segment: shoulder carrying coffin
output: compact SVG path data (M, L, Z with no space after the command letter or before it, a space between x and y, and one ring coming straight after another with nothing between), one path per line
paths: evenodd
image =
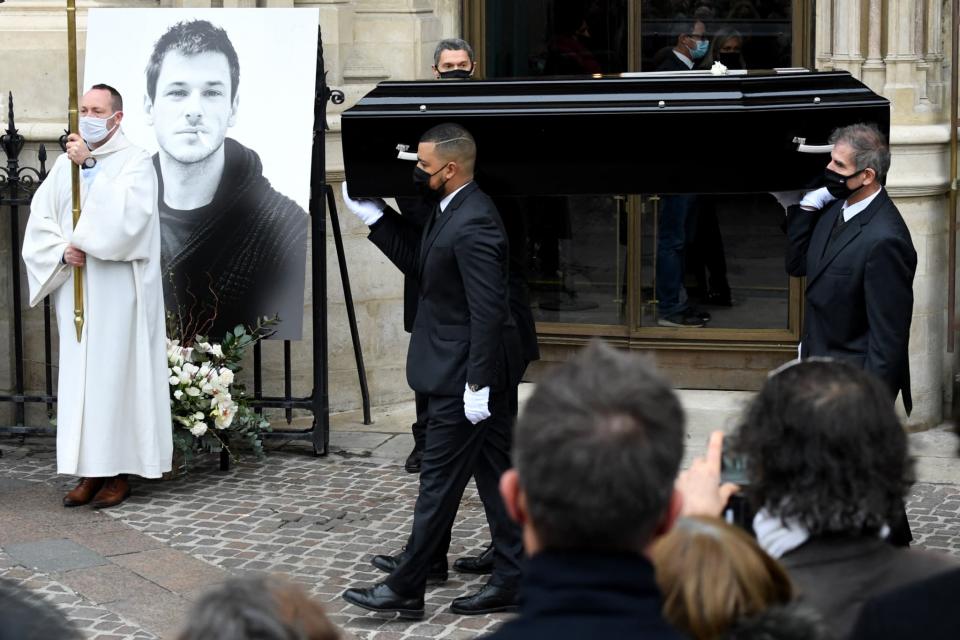
M561 195L627 193L725 193L777 191L806 188L821 175L829 157L823 148L834 128L858 122L875 122L886 135L889 130L889 102L844 72L774 71L713 76L706 72L644 73L588 78L383 82L342 115L343 156L351 194L357 197L414 195L411 173L415 163L398 157L398 150L415 153L420 135L438 123L457 122L472 132L478 143L477 180L490 195Z

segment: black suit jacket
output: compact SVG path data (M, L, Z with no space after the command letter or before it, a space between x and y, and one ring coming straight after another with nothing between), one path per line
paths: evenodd
M855 216L831 244L830 236L842 212L842 202L838 201L818 212L808 212L795 205L788 210L787 227L786 271L793 276L807 276L801 357L826 356L848 361L874 374L887 384L893 396L902 391L904 404L908 414L912 408L908 354L909 333L913 306L912 285L917 263L917 257L908 228L885 190L881 190L867 208Z
M492 201L472 182L459 192L436 220L426 225L420 234L396 212L387 207L382 218L370 227L369 237L404 274L417 279L419 296L407 360L407 382L413 390L430 395L462 395L466 382L502 391L519 378L519 341L508 303L508 244L500 217Z
M818 611L836 639L848 637L864 603L872 597L910 583L957 568L957 559L945 553L895 547L876 536L847 537L819 535L779 559L798 589L800 601Z
M510 309L519 334L523 358L528 363L540 358L535 323L529 301L529 292L525 267L526 253L526 231L524 219L524 198L502 198L494 201L507 235L510 253L509 260L509 293ZM404 220L410 222L418 232L422 231L433 211L433 207L418 197L398 197L396 201ZM418 282L414 277L404 276L404 330L412 332L417 311L418 299Z
M903 638L921 638L925 640L955 640L960 637L960 616L956 612L957 599L960 592L960 568L888 592L872 599L864 605L852 635L852 640L899 640Z
M691 69L681 60L677 56L671 48L671 51L665 55L663 60L656 69L658 71L690 71Z
M521 611L518 617L507 622L490 636L488 640L579 640L595 638L599 640L641 639L656 640L674 640L682 637L663 619L661 595L654 578L654 569L649 560L637 554L543 551L529 558L524 569L521 587Z

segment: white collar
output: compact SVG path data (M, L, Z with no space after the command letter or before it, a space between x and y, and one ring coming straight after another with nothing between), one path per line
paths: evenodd
M864 199L852 205L848 205L845 201L842 208L844 220L845 222L849 222L852 218L865 209L876 197L882 190L882 187L876 191L876 192Z
M472 182L471 180L443 198L440 202L439 207L442 213L450 203L457 193L458 193Z
M679 53L676 49L672 49L673 53L689 68L687 69L692 69L694 65L693 61L688 57L683 54Z

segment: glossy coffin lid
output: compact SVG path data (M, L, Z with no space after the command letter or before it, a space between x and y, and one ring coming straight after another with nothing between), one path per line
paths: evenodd
M799 153L796 140L803 139L807 145L824 145L834 128L858 122L876 122L884 133L889 132L889 102L844 72L763 72L718 76L695 72L671 74L654 73L588 78L383 82L342 115L342 134L345 169L352 196L358 197L414 195L411 176L415 162L398 158L398 145L415 154L420 135L436 124L455 121L468 129L478 142L477 180L490 195L600 194L617 193L728 193L788 190L807 187L819 177L830 158L824 153Z

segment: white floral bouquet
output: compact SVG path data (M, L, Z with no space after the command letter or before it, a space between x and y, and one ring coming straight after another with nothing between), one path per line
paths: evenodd
M181 338L167 339L167 351L174 447L184 466L188 466L197 452L214 452L224 450L234 459L239 459L235 445L241 444L252 450L257 457L263 457L262 433L269 430L269 423L251 408L243 386L236 378L245 351L258 340L266 335L265 324L261 324L251 333L240 325L226 335L222 343L209 343L204 336L195 336L185 341Z

